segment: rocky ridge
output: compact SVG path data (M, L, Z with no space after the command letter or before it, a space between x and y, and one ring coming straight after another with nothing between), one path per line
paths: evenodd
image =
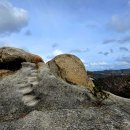
M130 130L130 99L123 98L115 95L111 93L104 91L101 96L98 96L98 92L96 92L96 96L91 92L88 86L82 86L78 84L73 84L64 80L60 77L56 75L48 65L43 62L39 62L33 63L29 61L25 62L21 62L21 68L20 68L11 74L5 76L0 78L0 130L100 130ZM102 99L103 95L106 97Z

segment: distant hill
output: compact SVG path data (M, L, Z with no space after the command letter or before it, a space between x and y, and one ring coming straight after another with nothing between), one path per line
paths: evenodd
M130 74L130 69L122 69L120 70L110 70L98 71L94 71L94 73L98 73L111 74Z
M98 71L90 72L89 70L88 75L95 80L93 80L93 81L96 87L100 90L105 90L115 94L119 96L125 97L126 98L130 98L130 69L123 69L119 70L110 70Z
M114 76L118 75L116 76L121 75L130 75L130 69L123 69L119 70L109 70L99 71L95 71L91 72L93 71L88 71L88 75L91 75L89 76L95 79L99 78L103 78L107 77L111 75L116 75Z

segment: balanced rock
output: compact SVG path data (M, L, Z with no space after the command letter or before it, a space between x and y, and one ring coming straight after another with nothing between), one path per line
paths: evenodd
M87 71L86 73L85 67L81 60L77 57L73 55L69 54L62 54L57 56L53 59L47 63L52 73L57 77L59 77L67 82L71 84L82 86L84 86L88 88L89 90L93 91L94 85L93 83L87 75Z

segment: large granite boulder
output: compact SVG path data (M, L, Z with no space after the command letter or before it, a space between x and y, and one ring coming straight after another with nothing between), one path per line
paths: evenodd
M130 130L130 99L128 99L116 96L108 92L102 92L102 96L97 97L92 94L85 86L80 87L79 85L74 85L62 80L53 74L50 70L47 64L43 63L36 63L38 64L27 62L23 62L21 68L11 75L6 76L0 79L0 130L108 130Z
M73 55L69 54L63 54L56 56L56 57L47 63L52 73L57 77L59 77L65 81L72 84L82 86L86 86L89 90L93 91L94 85L93 83L87 75L87 71L86 73L85 67L81 60L77 57Z

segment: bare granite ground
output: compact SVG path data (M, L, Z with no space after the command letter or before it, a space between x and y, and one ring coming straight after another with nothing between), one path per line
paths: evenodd
M106 92L106 99L103 100L94 96L89 90L83 87L76 85L72 85L56 77L51 73L49 67L44 63L38 63L39 68L36 67L36 64L27 62L22 64L22 68L13 74L2 78L0 80L0 130L130 130L130 99L128 99L116 96L110 93Z

